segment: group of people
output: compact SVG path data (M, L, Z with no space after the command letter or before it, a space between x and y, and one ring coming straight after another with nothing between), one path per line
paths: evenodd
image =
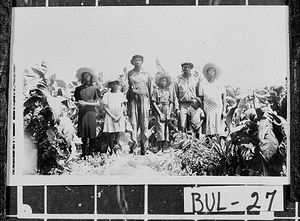
M82 84L76 88L74 93L75 101L79 109L78 120L78 134L82 141L82 156L91 154L91 147L95 141L96 135L96 116L95 107L102 105L106 113L104 123L103 132L109 134L109 146L111 150L118 144L118 139L119 133L126 131L126 124L130 123L132 128L131 137L133 142L130 146L130 154L139 146L141 155L145 155L148 151L149 133L148 128L150 111L155 118L155 129L156 143L159 152L163 152L168 146L170 137L168 124L173 113L178 116L178 130L182 132L192 132L198 139L203 133L207 136L212 136L222 134L222 127L221 120L225 115L226 111L225 88L218 80L221 75L221 69L213 63L206 64L203 69L203 74L206 80L202 80L191 73L194 66L191 62L184 62L181 64L182 74L177 77L173 82L172 78L168 73L162 72L158 72L153 79L149 73L142 68L144 57L140 55L134 55L130 62L134 68L128 72L124 80L112 75L103 85L109 89L102 97L94 83L97 79L97 76L92 69L84 67L77 70L76 76Z

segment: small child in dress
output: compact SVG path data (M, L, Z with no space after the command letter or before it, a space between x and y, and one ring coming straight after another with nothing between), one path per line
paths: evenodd
M190 129L197 139L199 139L202 132L201 127L202 129L202 124L205 116L204 113L204 111L200 108L201 104L201 102L200 98L196 97L197 98L194 98L188 113L190 118Z
M104 121L104 125L103 132L109 134L109 139L110 155L114 151L116 154L116 144L120 149L119 140L119 132L125 132L125 118L124 114L126 109L125 104L127 101L124 94L119 91L118 89L120 81L119 81L118 77L113 77L103 84L111 90L104 94L102 101L104 105L104 109L106 113Z
M158 155L161 155L163 151L167 149L169 145L169 138L170 134L169 131L168 122L170 119L170 115L171 109L170 105L172 104L172 97L173 99L172 93L169 87L171 83L171 78L168 74L162 73L160 73L160 72L156 74L155 81L158 87L154 90L152 98L152 103L154 108L155 122L156 139L156 143L158 147Z

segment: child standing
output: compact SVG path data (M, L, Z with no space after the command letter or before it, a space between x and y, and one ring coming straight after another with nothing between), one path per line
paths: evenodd
M168 120L170 119L170 115L172 100L172 93L169 87L172 83L171 78L168 74L158 72L156 75L155 80L156 85L157 84L158 88L155 89L153 93L152 99L152 103L154 108L155 122L155 127L157 144L158 148L158 155L160 155L169 145L169 135Z
M191 133L194 134L197 139L199 139L202 132L202 130L201 130L204 117L205 117L204 112L200 107L201 105L201 99L197 97L194 98L188 113L190 120L189 124L190 126Z
M104 109L106 113L106 115L104 121L104 125L103 132L109 133L109 140L110 154L112 154L114 149L116 153L115 146L116 145L120 146L119 143L119 133L121 132L125 132L125 118L124 113L126 109L125 104L127 101L124 94L122 93L118 90L119 84L120 82L118 77L111 77L108 81L104 83L104 86L109 88L110 90L104 94L103 99Z

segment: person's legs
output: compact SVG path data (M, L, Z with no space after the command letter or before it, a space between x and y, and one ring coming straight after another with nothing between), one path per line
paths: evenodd
M185 132L187 131L187 119L188 109L188 105L184 104L180 106L180 131Z
M87 155L92 155L96 142L96 138L90 138L89 140L89 144L87 150Z
M119 141L120 133L118 132L116 132L114 136L114 143L117 147L119 150L121 147ZM115 154L116 152L117 154L117 149L116 148L113 149Z
M84 156L92 154L92 149L95 142L94 138L96 138L96 115L95 111L89 111L84 114L84 115L80 117L80 124L78 127L80 137L81 135L82 137L82 156Z
M131 137L131 139L133 142L131 146L130 145L130 149L129 153L133 153L134 150L137 146L137 141L138 123L138 119L137 104L136 100L132 100L128 105L130 105L130 112L131 110L130 117L130 121L132 128L132 132L130 133Z
M117 145L119 145L119 142L120 134L121 133L117 132L116 131L115 135L114 139L115 137L115 142L113 142Z
M163 141L163 151L169 151L169 141L165 141L167 140Z
M115 135L114 133L109 133L109 146L110 150L109 151L110 155L112 155L114 147L114 143L115 139L114 136L115 138L114 134Z
M133 130L132 133L132 140L136 142L137 142L137 138L138 124L138 119L137 106L137 102L134 100L133 100L127 105L131 105L130 112L131 110L130 117L131 115L130 120L130 122Z
M148 148L148 133L149 113L150 106L149 99L148 97L144 95L140 95L139 98L140 98L139 101L140 102L138 107L139 111L138 118L139 116L139 126L141 130L140 136L141 140L141 155L144 155L146 151Z
M82 138L82 157L85 157L86 155L87 140L87 138Z
M132 138L133 136L132 135L132 131L131 134L130 133L131 137L131 138L133 141L133 142L130 146L129 154L130 152L130 154L133 153L137 146L138 146L136 140L135 142Z
M202 125L200 125L199 128L195 129L195 135L197 139L201 139L200 138L202 131Z
M164 133L164 125L165 127L164 123L161 122L158 115L156 115L155 121L156 137L157 140L156 144L158 149L157 154L160 155L162 154L163 148L163 142L165 138Z
M163 151L163 141L157 141L157 146L158 148L157 155L161 155Z

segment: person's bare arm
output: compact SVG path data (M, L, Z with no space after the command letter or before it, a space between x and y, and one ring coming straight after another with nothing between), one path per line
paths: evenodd
M99 106L100 106L100 104L97 100L94 102L87 102L83 100L79 100L78 103L80 105L85 106L87 105L92 106L96 106L94 107Z

